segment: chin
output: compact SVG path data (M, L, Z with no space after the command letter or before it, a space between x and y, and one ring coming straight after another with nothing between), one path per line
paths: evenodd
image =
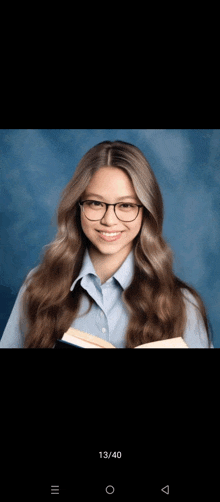
M99 246L95 245L96 249L101 253L104 254L114 254L118 252L120 252L121 249L123 249L123 248L119 248L115 246L114 248L109 246Z

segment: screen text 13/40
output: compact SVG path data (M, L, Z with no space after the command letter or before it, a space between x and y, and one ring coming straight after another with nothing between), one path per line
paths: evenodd
M118 451L120 452L108 452L104 451L106 452L99 452L100 458L109 458L107 459L114 458L121 458L122 456L122 452Z

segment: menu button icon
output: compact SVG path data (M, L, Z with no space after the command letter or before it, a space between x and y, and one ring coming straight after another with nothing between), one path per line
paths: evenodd
M59 496L59 485L51 485L51 495L54 494L58 494Z

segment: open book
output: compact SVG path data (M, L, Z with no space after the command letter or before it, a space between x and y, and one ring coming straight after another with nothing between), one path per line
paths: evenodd
M113 344L100 338L79 330L71 327L63 336L61 340L57 340L54 348L115 348ZM143 344L134 348L188 348L187 344L184 341L181 337L175 338Z

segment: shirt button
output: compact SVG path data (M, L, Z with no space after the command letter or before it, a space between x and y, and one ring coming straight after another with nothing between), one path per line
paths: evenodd
M102 333L105 333L106 331L106 329L104 328L102 328Z
M101 311L100 316L103 317L104 316L104 312Z

